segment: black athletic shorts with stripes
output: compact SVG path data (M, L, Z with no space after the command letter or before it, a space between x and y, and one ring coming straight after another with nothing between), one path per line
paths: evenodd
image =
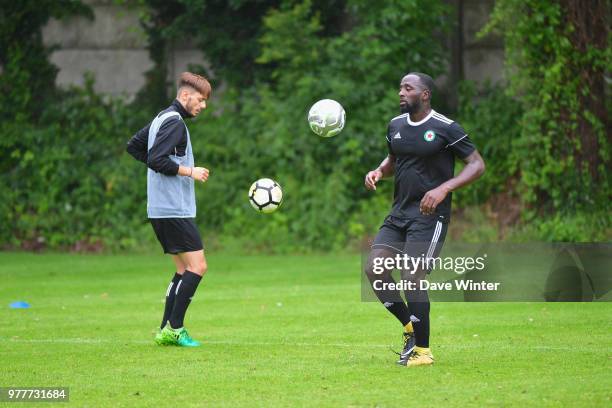
M372 249L388 250L389 253L400 254L406 254L411 257L415 257L434 258L438 256L442 248L448 228L448 219L440 215L432 214L434 215L421 215L414 217L402 219L390 215L386 217L372 245Z
M201 250L203 249L202 241L197 227L194 218L149 218L150 221L157 237L157 238L166 254L176 254Z

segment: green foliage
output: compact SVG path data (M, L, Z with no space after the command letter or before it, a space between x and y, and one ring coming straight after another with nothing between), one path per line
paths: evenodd
M563 219L582 219L580 214L607 213L611 196L609 175L610 161L610 142L606 127L610 106L605 97L605 69L611 65L611 51L608 45L609 33L607 1L601 0L590 3L589 13L584 13L584 6L578 3L536 0L502 0L497 2L490 22L485 32L494 30L502 34L505 41L510 92L520 100L524 111L520 119L521 133L512 153L516 162L520 161L520 181L519 190L523 199L531 210L524 217L529 222L542 222L542 238L552 240L584 238L584 233L568 234ZM610 217L604 217L604 230L610 228Z
M30 248L49 246L56 247L100 241L120 243L131 238L119 216L109 217L111 208L119 209L117 205L109 205L110 187L115 182L110 174L117 162L119 151L108 149L112 139L117 142L118 133L117 124L130 115L124 108L123 114L116 116L118 105L104 101L92 91L91 81L86 89L62 93L57 91L54 86L57 70L48 60L53 48L44 46L42 39L42 27L52 18L60 19L75 16L94 17L91 8L75 0L26 0L17 2L4 2L0 11L0 146L0 170L4 176L0 187L0 247L15 246ZM123 205L134 205L132 201L124 200Z
M166 66L168 49L187 39L194 45L205 51L207 60L210 64L211 72L200 66L195 70L214 80L215 77L221 78L223 82L238 86L250 85L255 77L266 76L262 71L264 67L256 65L255 59L259 52L259 46L256 40L262 29L261 18L270 8L278 5L278 1L259 0L255 1L235 0L231 1L209 0L141 0L146 7L142 17L143 25L148 35L150 54L155 66L149 73L148 82L140 97L141 102L149 102L153 96L155 102L162 103L168 95L167 72Z
M238 0L227 1L217 0L142 0L147 7L143 20L149 36L151 54L157 66L151 73L152 80L147 88L151 93L159 89L158 82L153 80L165 71L165 55L167 44L176 44L187 39L203 50L210 65L210 73L203 67L198 67L200 71L213 79L218 78L226 84L239 87L248 87L258 80L266 81L270 74L270 66L257 64L256 60L261 53L261 46L258 40L266 29L262 23L262 18L270 11L280 6L286 9L291 3L278 0L258 0L254 1ZM326 35L336 35L342 31L345 18L345 0L314 0L311 6L318 12L322 23L322 33ZM289 38L308 41L308 37L300 37L297 31L289 33Z
M574 214L568 214L558 213L534 222L527 223L515 229L509 234L508 239L514 242L532 242L535 240L569 242L604 242L609 241L612 236L612 220L609 212L604 210L595 212L581 212Z
M24 0L17 2L3 2L0 12L0 64L2 71L0 78L0 121L11 121L24 119L39 114L45 106L43 102L52 97L57 68L48 61L48 56L52 50L42 44L42 27L52 18L62 18L78 15L92 17L91 9L79 1L71 0Z
M93 81L89 78L84 89L76 88L58 95L56 103L47 106L37 125L3 123L2 132L10 141L19 139L19 143L1 146L6 168L6 183L0 184L0 194L3 198L0 225L0 242L11 245L29 247L45 246L54 247L89 247L93 249L102 245L116 248L137 246L136 236L145 218L146 190L142 184L143 169L135 167L124 153L125 142L134 123L146 119L136 117L121 100L104 99L93 91Z
M249 237L245 246L259 249L266 244L278 251L289 249L335 249L346 245L351 234L375 232L371 214L365 221L349 214L366 213L370 199L385 193L386 209L389 204L389 190L369 194L362 185L365 173L376 166L387 154L384 136L388 120L397 114L397 89L399 81L408 69L421 70L436 76L443 72L446 54L433 36L443 25L442 17L447 9L439 2L383 1L373 14L367 2L349 2L348 7L355 25L338 36L326 35L320 16L309 1L284 3L282 7L271 11L264 18L265 30L261 38L262 50L257 62L272 66L271 82L259 83L247 89L231 89L223 95L223 100L215 113L192 127L196 157L212 169L210 181L202 198L201 218L213 229L221 228L225 234L238 234ZM347 124L342 134L332 139L320 139L309 130L306 120L308 108L320 98L334 98L344 105L347 113ZM282 210L269 216L255 214L245 198L249 185L259 177L272 177L280 183L285 194ZM376 222L381 223L385 210L376 199Z
M153 112L157 110L167 102L172 84L168 82L168 58L169 48L168 44L173 38L167 31L169 26L180 16L187 12L185 8L180 2L172 0L139 0L139 4L143 6L140 12L141 25L146 33L148 40L149 55L154 65L146 74L146 84L138 93L136 97L136 105Z
M475 144L486 163L486 172L478 181L453 193L453 204L462 207L469 205L483 204L495 194L512 191L521 165L518 157L512 154L519 139L521 129L518 121L523 114L523 109L517 100L507 95L502 85L486 83L478 89L474 83L466 81L459 85L459 109L458 113L459 121ZM456 175L464 165L458 161L455 173Z
M215 92L208 111L189 125L197 164L211 168L210 181L197 187L198 217L207 243L222 235L222 243L233 241L243 250L295 251L339 249L373 235L390 205L393 182L383 181L376 192L365 191L363 176L386 156L385 130L389 119L397 113L399 79L408 71L424 71L436 77L446 72L448 54L440 40L453 22L443 0L385 0L377 3L375 13L371 2L356 0L326 2L317 0L257 2L235 1L141 0L151 10L142 16L156 68L148 73L148 85L139 96L137 106L95 94L91 78L84 88L58 92L53 85L57 69L48 62L50 49L43 47L40 30L50 16L91 15L91 10L75 1L16 2L0 12L0 134L0 169L7 179L0 187L0 246L22 246L134 248L142 244L140 238L153 239L145 220L145 167L123 152L126 140L169 102L166 66L169 43L187 36L203 49L217 77L225 84L221 100ZM480 206L503 194L518 195L527 209L512 239L595 240L610 238L609 141L606 132L608 106L604 102L603 72L610 62L607 27L602 31L606 40L583 41L584 31L568 2L500 0L488 28L499 30L507 41L509 92L494 84L478 90L467 82L460 86L459 119L479 148L488 165L484 178L454 195L455 207ZM306 123L307 108L320 98L337 99L347 111L346 129L336 138L322 139L312 133ZM281 210L269 215L257 214L247 202L249 184L260 177L272 177L281 184L285 197ZM473 223L480 223L486 214L475 207L463 213ZM480 234L463 238L495 237L495 230L484 228Z
M397 83L408 68L440 75L446 63L445 53L434 36L440 34L445 20L446 9L439 1L388 1L372 13L368 2L331 3L321 2L285 2L276 10L271 2L260 11L264 24L244 26L249 38L226 64L229 80L221 102L211 100L211 111L189 124L197 162L212 169L210 181L197 187L199 220L207 237L217 234L240 239L247 250L273 249L277 251L339 248L373 231L382 218L391 193L391 183L387 183L375 194L365 192L362 176L386 155L384 134L388 120L397 113ZM65 247L105 245L113 248L134 247L143 225L145 206L144 167L123 152L125 142L134 131L151 120L144 112L137 114L122 101L96 95L89 80L86 87L58 94L36 122L2 122L2 153L11 159L1 162L9 181L2 188L0 240L11 245ZM225 4L182 1L176 9L169 4L157 4L157 14L146 20L152 47L194 28L193 16L217 8L224 10L216 18L227 22L228 34L239 28L225 17L247 12L252 5L241 2ZM317 137L309 130L305 118L310 104L323 97L338 99L348 112L348 124L341 136L330 140ZM263 176L279 180L286 196L281 211L267 216L251 210L246 196L250 183ZM207 14L210 24L201 25L196 40L212 57L213 65L227 62L207 39L220 35ZM270 76L251 76L251 83L231 80L241 63L245 72L251 65ZM165 58L163 49L158 55L160 63Z

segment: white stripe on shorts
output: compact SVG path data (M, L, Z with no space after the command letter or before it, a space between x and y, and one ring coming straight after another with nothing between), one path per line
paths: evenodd
M436 246L437 243L442 230L442 223L439 221L437 221L433 236L428 251L427 250L426 260L432 257L433 254L435 250Z

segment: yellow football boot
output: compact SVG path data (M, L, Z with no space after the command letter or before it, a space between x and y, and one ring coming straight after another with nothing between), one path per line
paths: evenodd
M404 365L408 367L412 367L426 365L431 365L435 362L432 354L429 348L424 348L416 346L410 354L407 359L404 360L401 365Z

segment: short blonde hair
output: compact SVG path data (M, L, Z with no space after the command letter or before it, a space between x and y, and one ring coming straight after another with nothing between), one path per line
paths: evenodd
M183 72L180 76L178 82L178 87L179 91L182 87L190 87L194 89L199 92L207 99L209 98L212 90L211 86L208 80L204 77L200 75L189 72Z

